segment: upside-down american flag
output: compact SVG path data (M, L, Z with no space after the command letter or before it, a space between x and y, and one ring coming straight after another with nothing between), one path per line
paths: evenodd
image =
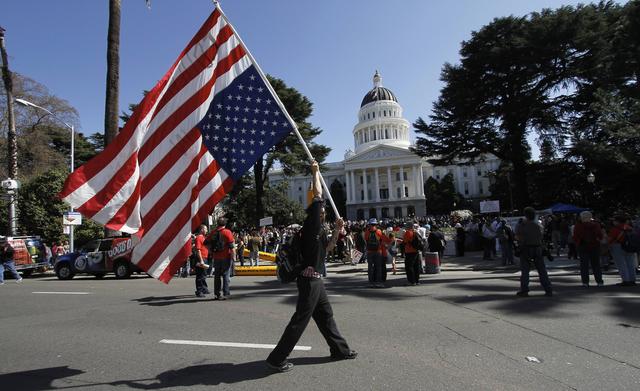
M191 254L191 234L230 190L235 182L269 149L294 129L277 98L271 93L259 68L252 61L223 13L217 7L164 76L141 102L115 140L100 154L72 173L67 179L60 197L85 216L115 230L134 234L139 240L132 253L132 261L152 276L167 283Z

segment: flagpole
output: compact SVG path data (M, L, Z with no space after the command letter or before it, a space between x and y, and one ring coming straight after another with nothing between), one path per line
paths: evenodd
M218 1L214 1L214 5L220 11L221 15L227 23L236 37L237 37L241 45L255 67L263 81L273 96L289 122L293 127L295 133L303 147L310 161L315 161L304 139L301 135L294 120L291 117L277 94L273 88L255 59L239 35L222 10ZM320 172L320 178L325 194L326 194L334 212L337 218L340 218L340 215L324 179Z

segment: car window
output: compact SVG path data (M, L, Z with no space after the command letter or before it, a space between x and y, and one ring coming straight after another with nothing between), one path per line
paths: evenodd
M108 239L110 240L103 240L100 242L99 251L108 251L111 249L112 241L112 240Z
M100 244L100 240L94 240L87 243L81 247L81 252L85 252L89 253L90 252L96 252Z

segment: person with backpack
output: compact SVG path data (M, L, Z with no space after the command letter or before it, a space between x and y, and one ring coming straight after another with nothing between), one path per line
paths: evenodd
M386 273L385 246L391 243L391 240L381 232L381 230L377 228L378 223L376 218L371 218L368 222L368 227L364 232L364 236L366 244L366 248L368 267L368 278L371 287L378 288L385 288L384 282L386 279Z
M603 238L602 229L599 223L593 220L591 212L587 211L580 212L580 219L576 224L573 231L573 241L575 242L580 262L581 281L584 287L589 287L589 265L590 265L596 282L598 286L603 286L602 271L600 261L600 242Z
M419 285L421 266L419 256L419 252L423 250L424 248L422 240L417 232L413 228L413 223L409 222L405 224L405 232L403 237L405 253L405 268L408 284L412 286Z
M611 250L614 261L619 271L622 282L615 285L622 286L636 286L636 253L638 249L637 239L631 226L627 223L628 219L624 216L619 215L614 218L614 225L609 232L608 236Z
M274 350L269 355L266 361L268 367L278 372L285 372L293 369L293 364L289 362L287 358L301 337L312 317L330 348L330 358L335 361L340 360L355 359L359 353L351 349L338 330L319 270L323 265L327 252L335 246L338 234L344 225L342 218L337 219L335 225L336 229L330 242L323 224L326 215L324 208L318 163L314 161L311 168L313 177L312 188L314 198L307 210L307 216L301 230L301 240L300 244L301 252L300 267L302 271L296 278L298 293L296 310Z
M227 219L221 216L217 221L217 227L210 235L208 241L212 255L214 268L214 300L226 300L230 295L230 277L232 268L232 264L235 260L235 247L233 234L230 229L226 229ZM222 296L221 293L221 285L222 287Z

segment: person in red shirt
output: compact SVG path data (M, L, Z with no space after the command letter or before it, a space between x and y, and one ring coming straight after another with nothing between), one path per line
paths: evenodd
M368 275L370 287L385 288L384 282L386 279L386 245L391 243L391 239L382 233L380 229L376 228L378 223L376 218L371 218L368 223L368 226L364 233L364 238L366 243L368 267Z
M627 223L628 219L624 216L616 216L614 220L615 225L609 230L608 238L613 258L623 282L616 284L619 286L632 286L636 285L636 254L627 252L621 247L624 240L624 232L628 230L632 230L632 227Z
M595 280L598 286L603 286L602 272L600 262L600 242L603 236L600 224L593 220L591 212L587 211L583 211L580 215L580 221L575 224L573 238L577 249L580 262L580 267L582 284L585 288L589 286L589 265L591 265Z
M206 225L201 225L199 228L198 233L195 239L195 246L194 252L196 264L195 265L196 276L195 281L195 293L197 297L203 297L207 294L210 294L206 280L206 271L209 267L206 263L208 256L208 250L204 243L208 230Z
M407 278L409 285L419 285L421 263L418 254L418 249L414 248L412 244L415 236L419 234L413 229L413 224L410 222L405 225L406 230L403 238L405 253L405 267Z
M217 221L217 227L211 234L208 240L213 259L214 269L214 292L215 296L214 300L226 300L230 295L230 276L232 264L235 260L235 247L233 234L230 229L226 229L227 219L221 216ZM221 286L222 284L222 295L221 297Z

